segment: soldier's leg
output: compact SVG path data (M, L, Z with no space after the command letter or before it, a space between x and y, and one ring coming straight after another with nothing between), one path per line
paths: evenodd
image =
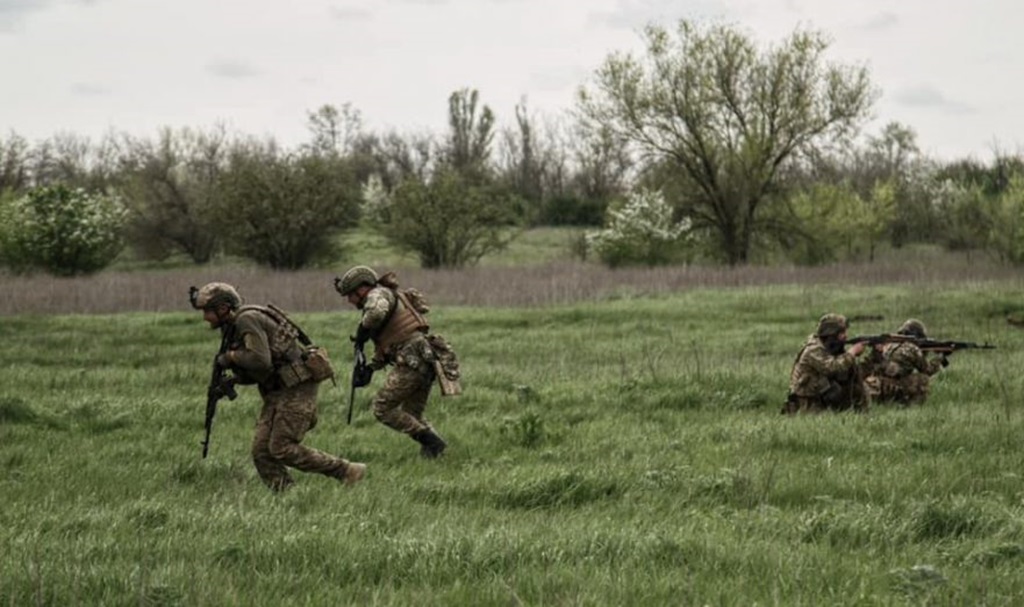
M431 384L425 381L422 371L398 364L387 375L384 385L373 398L372 407L375 418L383 424L397 431L410 435L429 428L417 415L421 416ZM422 399L419 405L413 404Z
M903 387L905 398L907 404L921 404L925 402L928 396L929 390L930 379L927 375L920 373L914 373L905 378Z
M868 390L864 383L858 378L851 382L850 390L851 404L855 411L862 412L867 411L870 403Z
M256 426L251 446L251 454L255 467L260 478L271 490L282 491L291 486L294 482L284 465L275 457L271 454L269 445L276 412L274 406L265 399Z
M353 464L346 460L306 446L301 443L307 432L316 425L316 396L319 385L310 381L269 395L274 399L277 410L270 432L268 443L269 454L279 463L302 471L318 473L352 483L360 478L350 478L358 472L361 479L361 464Z

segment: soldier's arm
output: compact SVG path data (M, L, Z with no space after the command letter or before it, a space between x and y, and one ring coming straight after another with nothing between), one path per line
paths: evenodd
M235 326L236 333L241 343L241 347L226 353L229 364L260 380L266 378L273 370L270 350L267 333L257 320L255 314L242 314L236 319Z
M367 294L363 307L363 313L360 321L360 325L367 330L372 332L381 328L388 317L395 300L394 296L388 289L375 288Z
M900 363L921 373L928 375L935 375L941 368L941 361L938 359L930 359L918 346L909 343L907 344L902 344L900 350Z
M856 358L851 352L845 352L837 356L831 355L823 349L817 348L805 353L805 360L817 373L828 376L837 375L850 369L856 364Z

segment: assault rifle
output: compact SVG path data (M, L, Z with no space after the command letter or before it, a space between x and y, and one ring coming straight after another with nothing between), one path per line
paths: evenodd
M234 385L234 379L225 377L226 369L217 362L219 355L226 351L228 342L226 336L223 336L220 350L214 359L211 380L207 392L207 398L205 418L205 437L202 443L202 457L206 458L208 453L213 421L216 411L218 401L225 397L231 400L237 399L237 392Z
M995 349L997 346L987 343L979 344L975 342L948 340L938 340L923 338L900 334L881 334L877 335L856 336L845 341L848 345L863 343L870 346L891 343L912 343L919 347L922 351L943 354L950 354L958 350L971 349Z
M373 369L367 364L364 349L364 342L355 340L354 353L354 364L351 379L350 401L348 410L347 423L351 426L356 389L368 385L372 381Z

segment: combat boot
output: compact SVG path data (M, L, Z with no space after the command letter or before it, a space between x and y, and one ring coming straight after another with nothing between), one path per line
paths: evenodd
M347 465L345 470L339 479L346 485L351 486L363 479L366 473L367 468L366 464L352 462Z
M412 434L412 438L421 444L421 449L420 453L423 458L433 459L439 457L447 447L447 443L438 435L430 427Z

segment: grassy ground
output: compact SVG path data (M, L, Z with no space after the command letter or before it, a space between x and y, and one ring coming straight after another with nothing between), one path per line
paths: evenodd
M486 267L531 266L573 259L572 242L586 229L573 227L538 227L516 231L514 237L505 249L486 255L478 261L478 266ZM338 258L319 264L331 267L361 263L377 267L415 267L419 265L417 256L412 253L400 251L388 242L383 235L373 229L361 227L341 234L338 239L340 253ZM140 260L131 249L126 249L109 269L116 271L162 270L185 269L195 266L185 255L177 254L163 261ZM211 263L216 266L225 265L251 265L243 259L232 257L218 257Z
M300 475L292 492L275 497L259 484L246 454L259 400L251 389L218 412L209 459L199 459L205 382L217 340L195 313L6 317L0 327L0 547L0 604L323 605L357 604L476 605L664 604L761 605L1014 604L1024 593L1024 448L1021 444L1024 333L1006 324L1005 315L1021 310L1019 285L989 284L958 287L895 286L838 290L809 286L713 289L532 309L440 307L431 313L436 328L451 339L464 361L464 397L432 400L428 414L451 444L442 461L421 461L415 443L375 423L366 408L371 390L360 391L355 425L343 425L346 389L322 387L320 424L307 443L370 464L368 480L350 489L323 477ZM791 360L822 312L886 316L854 326L854 334L891 330L910 315L924 319L934 337L992 341L999 350L958 354L936 381L928 405L912 409L876 408L866 415L779 416ZM300 313L296 319L345 366L355 313Z

